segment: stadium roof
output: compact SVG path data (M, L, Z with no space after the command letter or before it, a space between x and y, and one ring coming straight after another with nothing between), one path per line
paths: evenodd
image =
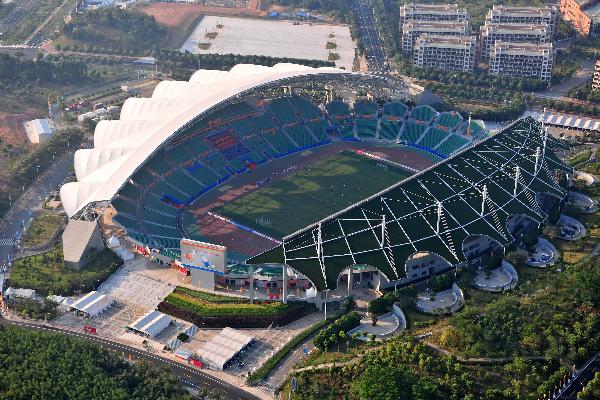
M512 241L506 223L509 216L517 214L524 215L540 223L547 217L537 204L536 193L546 192L562 198L567 194L556 182L553 170L572 171L554 154L555 147L563 145L544 134L540 123L529 117L516 122L501 132L450 158L319 222L286 237L281 245L249 259L249 264L284 263L308 277L319 290L336 288L338 276L348 267L359 264L367 264L379 269L386 278L393 280L405 277L405 262L413 254L419 252L432 252L455 264L466 260L461 247L464 240L473 235L487 236L505 246Z
M169 139L174 136L200 116L217 108L230 99L234 99L241 94L275 82L306 76L331 74L362 75L331 67L315 68L295 64L281 63L271 67L247 64L238 64L229 71L200 70L193 74L189 81L162 81L155 89L151 98L128 98L122 108L119 120L100 121L95 131L93 149L81 149L76 152L74 161L77 181L65 184L61 189L61 197L66 212L70 218L87 205L94 202L110 200L140 166Z

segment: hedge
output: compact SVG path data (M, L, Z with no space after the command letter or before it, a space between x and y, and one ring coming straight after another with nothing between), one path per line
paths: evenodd
M347 332L356 327L360 324L360 316L355 312L350 313L342 316L325 329L324 329L314 338L314 343L317 348L321 350L325 350L338 341L340 332ZM335 337L335 341L331 339Z
M339 317L333 316L320 321L298 334L292 339L270 358L259 368L247 378L247 383L251 385L256 384L267 377L272 370L278 365L289 352L317 331Z
M342 306L342 313L328 317L328 318L320 321L301 332L292 339L270 358L259 368L247 378L247 383L253 385L266 378L269 374L283 359L289 352L316 332L331 323L345 316L355 305L354 301L350 298L346 298Z

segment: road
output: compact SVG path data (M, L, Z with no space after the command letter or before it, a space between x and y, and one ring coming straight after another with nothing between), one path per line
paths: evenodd
M110 351L120 354L125 358L140 359L150 362L159 367L166 366L170 368L175 376L177 376L184 384L193 388L200 388L205 387L215 388L227 394L230 399L253 400L260 400L259 398L241 389L209 375L194 367L179 363L175 361L132 347L106 340L96 336L82 333L78 333L53 327L14 321L0 318L0 325L9 325L41 331L61 333L68 336L81 338L92 341L104 348Z
M2 40L3 36L7 35L11 28L20 22L28 13L34 9L38 2L38 0L29 0L27 1L21 2L12 9L7 15L0 19L0 43Z
M73 152L69 152L56 160L45 172L41 173L39 179L32 183L25 193L21 195L19 199L12 199L13 205L11 209L4 217L0 223L0 265L3 265L9 261L14 259L16 249L15 244L15 238L23 233L23 223L33 216L41 211L41 204L42 200L47 194L56 189L72 171L73 159Z
M555 400L577 400L577 395L585 386L590 380L594 378L596 372L600 372L600 353L599 353L590 360L584 366L577 377L569 384L565 388Z
M560 99L562 97L571 89L584 83L592 78L594 72L595 60L585 60L582 64L582 68L571 78L558 84L552 86L547 90L539 92L534 92L533 95L540 98Z
M359 34L362 39L367 64L370 72L388 72L389 68L380 38L378 34L372 10L367 0L353 0L352 5L353 12L357 22Z
M40 26L26 39L25 44L32 47L39 47L47 37L48 38L54 31L58 30L63 26L65 17L69 15L76 7L76 1L72 0L65 0L60 6L56 8Z

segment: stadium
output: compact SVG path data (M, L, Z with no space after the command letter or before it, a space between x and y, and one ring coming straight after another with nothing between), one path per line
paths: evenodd
M338 288L341 276L354 268L368 271L369 285L404 284L433 275L494 247L510 244L523 219L539 224L547 218L548 209L563 201L568 191L557 183L570 171L554 153L562 145L547 135L540 123L529 118L516 122L498 134L490 135L481 122L466 120L456 112L438 112L428 105L414 105L403 82L392 77L356 73L334 68L313 68L290 64L278 64L272 67L239 64L228 71L199 70L187 81L163 81L156 87L151 98L130 98L123 104L119 120L98 122L94 135L94 148L77 151L74 162L77 180L60 188L64 207L71 220L90 221L110 209L113 220L138 247L153 249L166 259L182 261L183 243L190 240L226 249L220 276L247 274L253 265L265 268L287 265L319 291ZM215 272L204 257L204 272Z

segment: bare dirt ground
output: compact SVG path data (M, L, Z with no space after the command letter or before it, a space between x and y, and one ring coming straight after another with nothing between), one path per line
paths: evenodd
M15 114L0 113L0 138L5 144L9 144L17 147L21 147L29 144L23 122L40 117L40 113L32 110L29 110L23 113Z
M260 17L266 14L258 9L257 1L250 1L248 8L235 8L208 6L197 4L169 3L152 3L140 9L145 13L154 17L156 21L169 27L179 27L183 25L188 21L196 18L201 15L216 15L239 16Z

